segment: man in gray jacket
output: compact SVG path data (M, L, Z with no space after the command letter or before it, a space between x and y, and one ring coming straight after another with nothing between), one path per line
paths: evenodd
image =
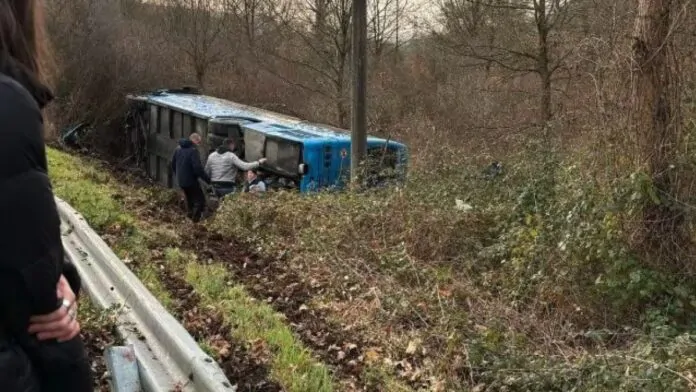
M262 158L254 162L245 162L232 152L234 149L234 141L231 139L225 139L219 148L209 155L205 168L206 174L210 177L212 185L218 197L222 197L235 191L238 170L246 171L258 168L262 164L266 162L266 158Z

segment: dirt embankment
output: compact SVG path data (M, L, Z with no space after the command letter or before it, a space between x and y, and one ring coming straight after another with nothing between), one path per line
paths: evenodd
M243 342L231 340L230 326L225 324L220 314L201 307L201 301L191 285L165 269L160 269L160 277L165 286L174 299L175 309L174 314L182 323L189 333L199 342L206 342L217 355L217 360L229 380L236 385L239 391L252 392L278 392L283 390L281 386L269 380L268 376L267 359L264 352L256 352L249 350Z
M165 295L169 298L168 309L182 324L185 328L217 361L232 384L241 392L274 392L283 390L282 386L269 378L268 353L263 350L256 350L252 344L234 339L229 323L226 323L220 313L203 305L201 299L192 286L183 279L178 268L167 268L165 257L167 244L158 245L155 241L148 241L148 256L146 261L134 259L127 262L129 267L135 271L145 267L155 271ZM85 328L84 335L93 363L93 367L99 390L108 390L106 369L103 358L103 352L106 347L116 344L113 322L105 326L103 317L99 311L88 309L85 317L89 324L89 328ZM152 214L141 214L143 206L148 211L158 210L157 204L143 204L135 201L132 194L124 193L113 194L115 198L122 200L139 220L157 227L163 224L174 227L172 218L176 218L178 214L160 214L158 219ZM127 235L119 227L100 234L112 248L123 247ZM121 177L121 181L129 181Z
M276 392L284 390L281 386L269 379L268 359L263 351L256 352L248 347L247 343L233 339L229 325L225 323L221 314L213 309L205 308L199 296L191 285L179 276L176 269L165 268L166 263L164 259L165 245L160 248L151 244L149 251L151 258L147 263L153 263L156 267L158 278L171 301L168 309L198 343L203 345L217 361L232 384L237 386L237 390L241 392ZM105 241L113 246L118 235L104 235ZM129 267L136 270L140 267L144 267L138 260L129 261ZM99 343L99 338L94 341Z
M365 378L363 350L376 344L363 339L352 331L346 332L342 326L331 322L323 310L311 309L307 306L324 288L312 285L310 281L285 267L282 258L269 258L258 254L249 245L208 230L204 225L194 225L186 220L180 201L174 195L165 203L132 199L125 195L121 196L127 206L138 211L138 218L171 226L181 238L180 249L195 253L201 262L211 260L225 264L236 280L243 284L254 297L269 304L277 311L283 314L294 331L304 344L312 350L322 361L330 366L337 380L346 390L365 391L379 391L379 385L373 385ZM169 291L175 293L175 298L196 295L190 291L190 286L181 279L165 272L163 277ZM149 188L154 186L147 179L122 172L113 172L122 181L130 185ZM195 334L195 323L188 322L187 329ZM195 309L191 304L179 305L184 309ZM230 336L220 332L220 336ZM249 363L246 358L242 363ZM190 316L184 315L184 320Z

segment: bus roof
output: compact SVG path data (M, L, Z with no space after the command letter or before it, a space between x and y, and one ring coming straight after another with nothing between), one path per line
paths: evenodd
M224 117L236 117L259 120L260 123L246 125L245 127L258 130L302 143L331 139L337 141L345 141L350 142L350 135L348 131L328 125L311 123L295 117L257 108L210 96L195 94L158 92L142 95L148 102L202 118L209 119ZM368 137L368 144L383 143L385 139L373 137ZM396 144L402 145L394 141L389 142Z
M219 98L204 95L180 93L156 92L144 95L149 102L193 115L201 118L210 119L220 117L233 117L254 118L264 122L298 123L303 121L298 118L269 111L240 104Z
M244 128L259 131L269 135L273 135L300 143L307 144L330 141L349 143L351 142L351 135L345 132L329 132L316 125L305 123L301 123L294 126L285 126L273 123L253 123L244 125ZM368 137L368 145L381 144L388 142L384 138ZM401 145L395 141L389 141L390 144Z

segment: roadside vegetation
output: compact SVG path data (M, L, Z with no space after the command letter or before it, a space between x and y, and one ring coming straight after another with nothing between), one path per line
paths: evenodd
M227 236L241 238L271 257L281 257L285 264L325 290L311 302L354 333L381 344L376 348L364 347L364 355L393 369L416 389L441 390L531 390L536 391L689 390L696 385L691 377L695 364L689 355L696 347L690 319L696 302L693 280L651 264L632 249L634 215L651 197L652 188L639 173L628 173L613 182L581 169L576 158L554 160L553 152L531 151L536 160L521 155L515 162L536 162L529 166L514 164L501 176L488 179L474 163L464 163L415 171L405 188L362 194L327 194L304 196L288 193L269 193L260 198L246 195L226 201L209 225Z
M85 120L94 128L77 140L84 150L109 160L110 166L50 150L51 173L57 193L79 210L206 348L238 379L266 380L268 390L469 391L696 391L696 282L696 233L695 81L693 3L655 0L574 1L440 0L433 2L369 0L369 133L403 142L409 146L409 179L403 187L373 191L299 195L285 192L230 197L210 220L193 228L180 216L177 195L123 174L131 155L123 125L125 94L156 88L197 85L204 93L344 127L349 125L350 2L329 0L296 1L228 0L172 1L171 8L144 1L58 0L48 7L57 65L56 100L46 114L54 138L64 126ZM484 169L495 160L503 163L502 173L490 176ZM234 366L251 371L236 375Z
M56 194L76 208L131 268L156 297L166 306L199 341L202 346L220 361L225 370L248 360L243 358L230 359L229 355L240 354L240 348L234 345L248 346L259 345L269 347L247 355L256 355L259 363L268 362L270 379L278 383L281 389L293 392L333 390L333 380L327 369L313 358L311 354L294 336L281 317L265 304L249 297L243 287L237 285L226 276L224 267L201 264L194 253L177 248L181 242L174 225L163 225L159 222L141 218L138 209L151 207L145 203L158 204L152 197L157 190L140 189L121 184L96 163L50 149L48 153L51 177ZM212 313L220 313L222 325L214 325ZM187 298L195 294L202 298L198 303L187 302ZM255 390L267 382L262 380L245 390ZM240 377L249 377L242 369L236 369ZM230 378L233 383L242 383L246 380ZM165 190L159 194L166 198L168 194ZM194 290L186 290L187 283Z
M691 282L644 263L631 249L629 228L618 223L630 221L630 213L652 196L639 175L626 175L624 180L603 185L597 177L583 177L574 160L550 162L542 167L551 168L564 179L553 183L544 175L523 167L508 167L502 176L487 178L473 162L461 162L454 171L446 166L414 173L406 187L370 193L321 194L309 197L286 193L270 193L260 197L245 195L227 201L207 224L211 230L241 239L267 257L280 260L288 271L300 272L309 285L318 289L305 310L324 312L330 320L369 344L359 348L359 357L369 364L364 370L366 379L384 390L454 390L470 388L480 390L691 390L696 344L687 317L695 303ZM51 174L57 194L80 210L165 304L171 307L172 297L156 270L166 268L193 286L201 298L201 306L221 311L225 322L235 325L233 339L266 348L272 376L289 390L306 390L307 385L331 385L330 377L297 340L279 316L230 280L226 266L196 262L196 255L177 249L176 227L133 216L145 216L133 207L156 195L152 191L121 184L97 164L50 149ZM383 375L394 375L403 382L393 382Z

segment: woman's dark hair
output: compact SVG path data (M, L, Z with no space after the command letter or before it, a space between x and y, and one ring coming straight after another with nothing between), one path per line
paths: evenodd
M44 69L46 50L46 40L44 26L44 13L42 0L0 0L0 65L7 67L9 62L15 61L21 67L32 73L39 79L45 79Z

